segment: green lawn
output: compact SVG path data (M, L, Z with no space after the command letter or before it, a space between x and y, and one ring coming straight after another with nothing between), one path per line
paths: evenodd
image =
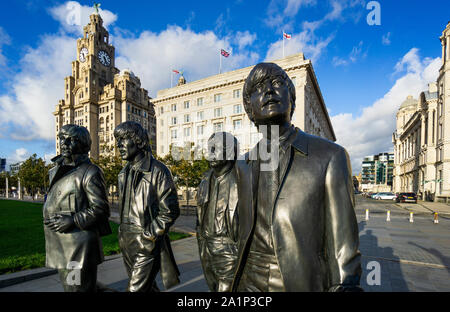
M10 273L31 268L43 267L45 264L45 244L42 215L42 204L8 200L0 200L0 274ZM102 238L104 254L109 255L115 254L119 252L117 236L118 225L111 222L112 234ZM184 238L190 235L182 233L170 232L169 235L171 240Z

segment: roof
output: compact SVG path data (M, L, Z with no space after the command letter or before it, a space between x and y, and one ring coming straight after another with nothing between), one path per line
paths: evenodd
M409 95L406 99L407 100L403 101L400 107L400 109L412 107L412 106L416 107L418 103L418 100L414 99L413 96Z

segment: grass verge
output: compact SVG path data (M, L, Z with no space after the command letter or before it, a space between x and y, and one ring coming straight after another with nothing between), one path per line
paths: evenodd
M42 204L10 200L0 200L0 274L6 274L28 269L43 267L45 264L45 241L43 227ZM111 222L112 234L102 237L104 256L120 253L117 236L118 225ZM190 236L189 234L174 232L170 232L169 236L172 241Z

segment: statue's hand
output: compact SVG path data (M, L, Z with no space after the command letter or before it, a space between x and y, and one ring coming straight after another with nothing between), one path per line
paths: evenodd
M55 222L53 223L54 227L53 225L54 230L50 227L51 230L56 232L65 233L69 231L73 228L75 224L73 219L71 216L65 215L56 215L55 218Z

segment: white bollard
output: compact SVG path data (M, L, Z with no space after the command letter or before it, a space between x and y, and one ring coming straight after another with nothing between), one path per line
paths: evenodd
M369 220L369 209L366 209L366 213L365 218L366 221Z
M387 217L386 221L391 221L390 215L390 211L388 209L387 213Z
M434 223L437 224L439 223L438 217L438 213L436 211L434 214Z
M414 212L410 212L410 217L409 222L412 223L414 222L413 213Z

